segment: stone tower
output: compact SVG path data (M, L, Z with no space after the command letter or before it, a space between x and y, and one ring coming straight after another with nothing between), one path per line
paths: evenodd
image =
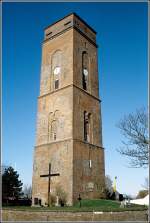
M70 205L74 203L80 194L82 198L100 198L103 194L105 174L104 163L104 150L102 144L101 112L99 94L96 33L91 27L76 14L73 13L49 26L45 30L45 34L42 49L42 63L41 70L40 93L38 100L37 128L36 135L36 144L34 152L33 179L33 186L32 199L33 205L36 204L38 199L44 206L48 201L48 178L43 178L39 176L43 174L48 174L49 163L51 163L51 172L60 174L61 176L51 177L51 188L50 195L55 194L56 188L61 187L67 194L67 203Z

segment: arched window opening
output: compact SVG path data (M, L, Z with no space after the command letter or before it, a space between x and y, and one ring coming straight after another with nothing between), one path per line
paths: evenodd
M84 51L82 54L82 85L84 90L87 90L88 88L88 56L87 52Z
M85 110L84 112L84 139L86 142L90 142L90 130L91 126L90 125L90 113L87 113Z

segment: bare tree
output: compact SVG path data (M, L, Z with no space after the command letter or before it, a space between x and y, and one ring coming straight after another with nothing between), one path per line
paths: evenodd
M105 182L106 190L107 188L109 192L112 193L113 193L113 183L109 175L106 175L105 178Z
M118 150L121 155L123 155L127 156L130 160L130 166L133 167L147 167L149 162L148 155L148 147L149 143L148 134L148 116L146 110L145 112L145 108L140 108L142 109L137 109L135 113L134 114L132 113L128 115L124 116L124 118L119 122L117 126L121 131L124 137L125 141L124 140L122 141L123 147L122 147Z
M109 175L106 175L105 178L105 198L108 199L114 199L113 194L113 183Z
M25 184L23 190L24 195L28 198L31 198L32 194L32 189L31 185Z
M146 176L144 184L142 186L145 190L149 190L149 178L147 177Z

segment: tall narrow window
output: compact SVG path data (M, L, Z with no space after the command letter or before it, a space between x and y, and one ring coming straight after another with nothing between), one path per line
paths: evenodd
M88 56L87 52L84 51L82 54L82 85L84 90L87 90L88 86Z
M59 88L59 80L57 78L54 83L55 83L55 87L54 85L55 89L57 89Z
M84 139L85 141L90 142L90 114L85 111L84 112Z
M62 52L61 50L57 50L52 56L52 75L51 82L52 86L51 84L53 90L56 90L60 88L60 84L62 68L61 63L62 65Z
M54 89L58 89L59 87L60 71L61 71L60 67L56 66L58 67L55 67L54 72Z
M52 140L56 140L57 138L57 124L56 120L53 120L51 124L51 138Z

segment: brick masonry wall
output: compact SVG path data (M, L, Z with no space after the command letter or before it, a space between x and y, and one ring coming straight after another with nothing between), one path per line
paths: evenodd
M53 72L52 66L52 62L53 56L57 50L61 51L62 55L61 60L61 77L60 86L61 88L66 86L70 84L72 84L73 72L73 30L71 29L56 38L44 43L42 47L42 55L41 74L40 91L40 95L43 95L53 91L53 89L51 88Z
M74 200L77 200L79 193L83 199L89 198L90 199L99 198L103 197L103 195L105 184L105 182L104 159L103 155L104 151L101 148L78 141L74 141L74 145L73 164L73 184ZM91 167L89 164L89 160L91 160Z
M116 221L143 221L147 222L147 212L145 211L133 211L115 212L106 212L99 214L95 214L92 212L52 212L42 211L44 212L38 211L23 211L7 210L3 210L2 213L2 220L5 221Z
M99 93L98 74L97 53L97 48L91 43L83 36L76 30L73 30L73 41L74 45L73 54L73 66L74 70L73 77L74 84L81 88L82 88L82 53L83 51L87 52L88 56L88 76L89 83L87 91L88 92L94 96L98 98L99 97Z
M47 204L48 190L48 178L41 178L39 175L48 174L48 167L51 162L53 173L60 172L60 176L51 178L51 193L55 193L55 188L57 184L61 185L63 189L68 195L67 200L70 205L75 201L80 193L87 198L100 198L100 191L104 185L104 150L101 149L102 145L101 113L98 89L97 53L96 42L96 35L89 26L86 26L84 22L73 14L45 29L45 37L42 49L41 79L40 82L40 95L38 98L38 109L36 135L36 143L34 155L32 194L32 199L36 198L41 199L42 205ZM82 81L82 57L83 51L87 51L88 57L86 61L88 65L89 77L87 92L83 90ZM85 110L91 114L91 127L90 136L91 140L89 146L84 141L84 118L83 114ZM55 71L56 67L61 69L58 77ZM56 90L56 80L59 80L59 88ZM92 167L89 171L89 163L90 159L92 163ZM70 21L70 28L64 25Z
M67 194L67 198L68 204L72 204L72 158L73 154L72 149L72 140L67 140L65 141L56 143L48 145L44 145L37 148L36 147L35 154L34 165L33 186L33 190L32 188L33 197L40 197L42 200L42 205L45 205L46 202L47 204L48 178L44 178L40 177L40 175L49 173L48 172L48 168L49 162L51 163L52 167L51 172L54 173L59 173L60 175L61 176L52 177L51 182L51 194L55 194L55 190L56 186L61 186L63 189Z
M74 110L73 111L73 123L74 121L73 131L74 139L82 140L83 142L84 138L84 133L83 129L84 123L84 111L86 111L91 114L91 121L92 119L91 128L91 135L92 133L91 139L91 143L102 147L102 136L101 125L100 108L99 101L95 99L91 96L87 94L83 91L75 87L74 86L73 93L73 102L74 100L73 106Z

